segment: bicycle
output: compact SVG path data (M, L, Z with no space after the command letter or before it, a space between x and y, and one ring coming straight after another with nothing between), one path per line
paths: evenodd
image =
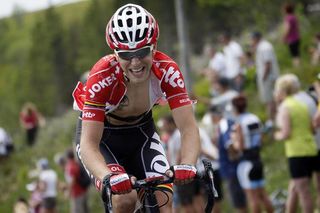
M160 208L168 202L168 201L163 204L159 205L156 199L154 192L157 191L162 191L155 187L158 185L172 183L174 179L163 176L155 177L148 178L141 180L137 180L135 184L133 185L132 189L142 189L146 192L144 198L141 202L142 206L134 212L153 213L160 213L159 207ZM204 172L195 174L197 179L204 183L205 188L207 195L207 203L205 209L205 213L211 213L214 206L214 197L217 197L218 195L214 185L214 178L212 166L209 160L204 159L202 162L204 166ZM102 198L104 202L106 209L105 213L112 213L112 204L111 199L112 193L109 185L103 193Z

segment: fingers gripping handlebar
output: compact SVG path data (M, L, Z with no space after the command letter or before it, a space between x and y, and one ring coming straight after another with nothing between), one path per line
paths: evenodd
M205 211L207 213L211 212L212 209L214 205L214 197L217 197L218 195L214 185L214 178L212 166L210 161L206 159L205 158L202 162L204 166L204 172L199 173L198 171L195 178L199 180L204 183L207 195L208 196ZM174 179L174 177L169 178L171 177L159 176L161 177L153 177L135 181L135 182L132 186L133 189L139 189L141 188L146 190L147 191L151 191L148 189L154 188L158 185L170 183L173 183ZM112 193L109 180L110 176L108 178L108 176L104 178L103 183L104 186L102 192L102 199L104 202L106 213L112 213L112 201L111 199Z

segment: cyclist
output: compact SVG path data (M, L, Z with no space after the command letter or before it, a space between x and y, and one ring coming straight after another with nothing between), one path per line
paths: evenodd
M196 171L195 165L199 151L200 146L198 129L194 115L191 101L188 96L183 78L178 66L173 60L163 53L156 50L159 33L158 24L152 15L139 5L128 4L119 8L112 17L106 27L106 37L107 43L114 53L104 57L97 62L91 70L85 85L79 82L73 93L75 101L74 107L82 111L79 119L77 131L77 153L93 179L97 189L104 190L106 183L110 184L113 193L112 200L114 212L129 212L134 210L137 197L137 192L131 190L135 179L141 179L152 176L166 175L173 175L175 184L187 184L195 177ZM181 164L173 166L173 172L170 173L169 166L152 118L152 106L168 101L174 119L182 135ZM169 202L164 206L160 208L160 212L171 212L172 185L158 187L165 189L167 194L156 193L159 204L165 204L169 195Z

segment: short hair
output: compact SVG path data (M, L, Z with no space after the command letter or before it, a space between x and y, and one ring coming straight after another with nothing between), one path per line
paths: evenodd
M247 98L243 95L239 95L235 97L232 100L232 105L235 110L239 113L240 113L240 114L245 112L247 108Z
M74 159L74 153L73 149L69 148L71 149L67 149L66 151L66 155L67 159Z
M210 112L208 113L222 115L224 110L223 111L223 107L220 105L212 105L210 106L208 111Z
M300 82L298 78L295 74L289 73L291 74L285 74L281 76L276 80L275 87L275 93L277 93L281 92L286 94L287 95L291 95L297 93L300 89Z
M42 170L48 169L49 167L49 163L47 159L46 158L43 158L39 159L37 163L37 167Z
M230 86L230 80L228 78L224 77L219 77L217 81L219 85L223 87L224 88L229 88Z
M227 39L231 39L231 31L229 30L225 30L221 35L225 38Z
M262 37L262 33L258 31L255 31L251 33L251 37L254 39L261 39Z
M289 14L293 14L295 9L295 8L294 4L290 3L286 3L284 6L284 11Z

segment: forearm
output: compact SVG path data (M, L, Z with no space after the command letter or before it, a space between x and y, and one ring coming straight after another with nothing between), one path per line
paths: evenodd
M189 131L185 131L185 133L182 133L181 138L182 142L181 149L181 164L188 164L195 165L197 161L200 151L200 147L199 132L197 127L195 126L194 128L190 128L190 130Z
M264 79L266 79L268 76L270 72L271 68L271 62L267 62L265 65L264 73L263 78Z
M82 129L80 147L80 153L81 159L84 164L89 171L97 178L101 180L102 180L104 176L108 174L110 172L104 159L104 158L100 152L99 144L100 144L101 139L103 131L103 123L97 122L85 122L85 120L82 124Z
M108 168L107 169L107 164L104 159L100 152L99 147L90 145L90 141L86 143L81 143L81 151L80 153L82 161L86 167L94 176L100 180L101 180L110 172Z
M190 164L195 165L200 152L200 142L199 129L197 125L197 123L194 116L193 110L191 105L185 105L187 106L180 107L173 110L172 113L174 119L177 127L181 135L181 151L180 149L181 157L181 164Z

